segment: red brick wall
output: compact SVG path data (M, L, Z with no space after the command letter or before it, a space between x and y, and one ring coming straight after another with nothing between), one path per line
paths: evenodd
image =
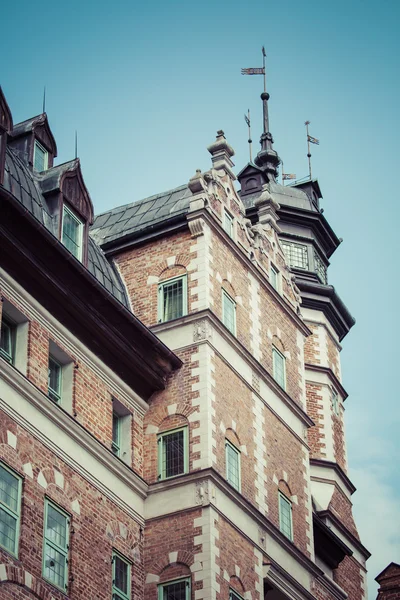
M346 556L337 569L334 570L334 581L348 593L348 600L361 600L365 597L362 590L363 578L361 574L360 566L354 558Z
M324 424L324 416L320 412L323 407L322 386L312 383L306 382L306 390L307 412L311 419L314 421L315 425L309 428L307 432L308 442L310 449L310 455L314 458L325 458L326 456L325 434L323 432Z
M308 323L306 324L313 333L306 339L304 349L304 357L305 363L312 364L321 365L320 354L320 343L318 333L319 326Z
M338 417L332 409L333 431L333 439L335 459L338 465L346 472L347 468L345 454L345 441L344 436L343 415L343 411Z
M69 589L69 597L79 599L84 597L108 600L111 596L112 566L111 562L112 550L116 549L132 561L132 600L143 600L143 550L139 524L119 508L91 484L52 453L42 444L14 422L5 413L0 413L0 459L23 477L19 561L0 549L0 562L24 569L40 582L40 586L58 600L66 597L55 588L41 579L44 508L45 497L53 501L71 515L70 534L69 575L73 577ZM19 591L15 583L3 582L0 586L0 598L29 597L25 592ZM6 443L8 429L17 437L16 451ZM64 489L58 487L55 482L54 468L64 476ZM33 479L24 473L22 466L30 462L33 469ZM37 481L40 471L46 479L48 485L46 490ZM75 499L80 503L80 515L71 508Z
M334 513L351 533L359 540L359 537L352 513L352 505L350 501L338 488L335 488L328 508Z

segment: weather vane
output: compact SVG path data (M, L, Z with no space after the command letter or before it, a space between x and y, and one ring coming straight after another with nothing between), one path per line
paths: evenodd
M250 162L252 162L252 148L251 129L250 115L250 111L248 108L248 112L247 116L245 113L244 118L246 123L248 127L248 138L249 148Z
M282 185L286 185L284 183L284 181L289 180L295 180L296 178L296 174L290 173L285 173L284 170L284 166L283 161L281 161L282 171Z
M305 123L307 135L308 155L307 153L308 158L309 168L309 175L310 181L312 178L311 160L310 143L312 143L318 145L319 145L319 139L313 137L309 135L309 131L308 127L310 123L311 122L307 120Z

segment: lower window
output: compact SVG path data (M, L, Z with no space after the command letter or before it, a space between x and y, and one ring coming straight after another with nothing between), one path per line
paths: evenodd
M112 562L113 567L112 572L112 600L129 600L131 597L131 564L128 560L118 553L114 551L113 553Z
M22 480L9 469L4 466L0 465L0 546L16 556L18 555L18 543L20 518L21 490Z
M68 514L46 499L45 504L44 540L43 561L43 577L56 586L64 592L68 589L68 565L69 533L70 517Z
M280 530L288 539L293 540L292 510L292 505L290 501L279 491L279 516Z
M186 473L188 470L187 427L182 428L160 434L158 438L159 479L164 479Z
M236 592L234 590L230 589L229 594L229 600L243 600L242 596L241 596Z
M191 593L190 592L190 579L186 578L159 585L158 588L158 600L190 600Z

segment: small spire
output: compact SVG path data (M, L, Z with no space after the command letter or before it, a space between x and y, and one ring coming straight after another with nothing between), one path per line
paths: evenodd
M42 112L43 115L46 111L46 86L44 86L43 95Z
M250 162L252 162L252 147L251 130L250 111L250 109L248 109L248 114L246 115L245 113L244 118L246 123L248 127L248 134L249 152Z
M276 181L278 174L278 166L280 162L280 159L277 153L273 148L273 138L270 132L269 126L268 101L270 97L266 89L266 71L265 62L266 54L263 46L262 50L263 58L264 84L264 90L261 97L263 104L263 132L260 139L261 149L255 158L255 162L266 174L268 181Z

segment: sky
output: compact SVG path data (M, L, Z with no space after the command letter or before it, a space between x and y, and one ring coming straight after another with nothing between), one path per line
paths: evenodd
M399 400L397 383L399 323L396 313L399 291L397 257L399 250L399 193L397 187L399 120L398 114L400 45L398 31L400 8L399 0L361 0L326 2L311 0L252 1L151 2L113 1L53 3L38 4L21 0L10 4L2 11L0 45L1 54L0 81L16 123L42 112L43 89L46 85L46 109L58 146L57 164L74 158L75 129L78 133L78 151L86 183L97 213L185 184L198 168L206 170L212 165L206 148L221 128L235 151L236 173L248 162L247 129L243 115L250 108L254 151L260 147L262 77L241 77L240 68L262 66L261 45L266 47L270 124L276 149L284 162L286 171L303 178L308 174L304 120L310 120L310 134L320 140L320 146L312 146L312 167L322 189L324 214L343 243L332 257L328 277L358 322L343 341L342 361L344 385L350 395L345 403L350 476L357 488L352 501L362 541L373 554L369 562L369 600L376 599L375 576L391 561L400 562Z

